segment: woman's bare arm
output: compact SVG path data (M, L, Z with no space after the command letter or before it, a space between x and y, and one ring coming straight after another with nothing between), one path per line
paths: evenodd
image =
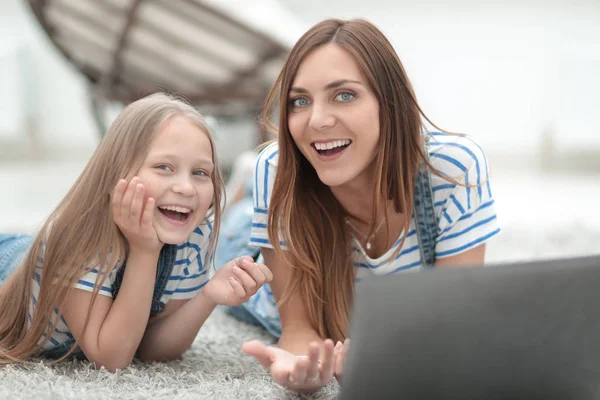
M437 259L435 263L435 267L447 268L462 267L473 267L482 266L484 262L486 247L485 243L474 248L454 256Z

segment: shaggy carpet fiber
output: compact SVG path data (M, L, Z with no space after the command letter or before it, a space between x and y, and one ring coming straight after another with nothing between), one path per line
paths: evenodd
M137 361L126 369L113 374L103 369L97 371L89 362L76 360L65 361L53 364L47 361L40 361L32 365L10 366L0 368L0 399L100 399L104 400L157 399L301 399L335 399L339 393L339 386L334 380L326 387L310 396L297 394L274 383L265 369L255 360L242 354L239 350L245 340L258 339L271 343L275 340L262 329L238 321L221 309L217 309L205 323L191 348L185 353L182 359L170 362L145 364Z

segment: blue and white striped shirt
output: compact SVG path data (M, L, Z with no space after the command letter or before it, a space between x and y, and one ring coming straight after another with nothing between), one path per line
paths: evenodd
M469 137L435 132L431 134L430 147L430 163L442 174L466 185L456 185L432 173L432 185L435 213L437 219L438 233L435 249L436 258L450 257L471 249L485 242L500 232L494 205L494 200L488 174L489 170L486 156L480 146ZM357 239L352 236L352 262L356 269L357 280L372 275L383 275L406 271L417 271L421 269L420 250L413 217L408 233L402 232L393 246L383 255L375 259L368 256ZM257 160L254 185L254 207L253 224L250 241L253 245L272 248L267 231L268 212L270 199L278 164L278 143L273 143L263 150ZM261 317L272 320L278 316L275 301L268 285L264 285L248 303ZM406 233L406 239L400 252L394 259L390 259Z
M171 299L179 300L193 298L210 279L210 257L208 253L210 239L212 232L212 223L207 223L196 228L186 242L177 247L176 261L160 301L166 305ZM58 317L58 322L49 341L45 344L44 349L51 349L65 342L73 337L67 324L62 315L58 316L58 309L55 309L51 321ZM34 313L40 289L41 274L43 273L42 264L45 251L45 243L44 243L32 284L32 296L29 315L30 323ZM92 267L89 272L77 281L74 288L92 292L98 275L98 270ZM98 293L103 296L112 297L112 286L116 276L118 264L116 264L109 273Z

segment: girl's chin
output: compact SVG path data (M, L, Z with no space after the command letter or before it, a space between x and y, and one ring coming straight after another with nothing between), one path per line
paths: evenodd
M161 231L159 228L157 231L157 235L159 239L162 243L167 244L179 245L187 241L192 232L169 232Z

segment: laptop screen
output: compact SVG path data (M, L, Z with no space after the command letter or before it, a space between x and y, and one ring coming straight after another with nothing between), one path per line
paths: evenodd
M414 399L600 399L600 256L504 265L482 268L442 269L367 279L357 284L355 306L351 321L350 337L352 341L343 377L341 399L401 398Z

